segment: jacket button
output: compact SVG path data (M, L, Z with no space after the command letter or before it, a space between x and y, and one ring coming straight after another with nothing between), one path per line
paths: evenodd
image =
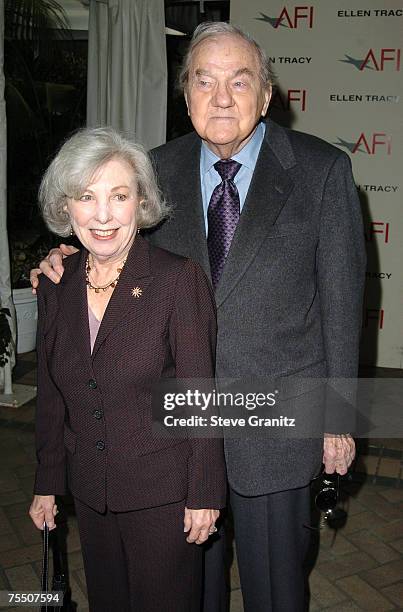
M105 442L101 440L99 440L96 444L96 446L97 450L102 451L105 449Z
M97 384L95 380L94 379L90 379L88 384L91 389L95 389L97 388Z
M97 409L93 411L93 416L97 419L101 419L103 416L103 411L99 409Z

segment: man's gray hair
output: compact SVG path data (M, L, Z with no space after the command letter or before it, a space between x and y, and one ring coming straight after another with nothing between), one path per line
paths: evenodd
M195 49L200 43L209 38L216 38L217 36L226 35L238 36L248 43L255 50L259 65L259 77L263 88L267 89L273 84L275 75L272 70L270 62L264 50L249 34L242 31L239 27L223 22L203 22L197 26L190 42L189 47L183 61L183 64L179 76L179 84L182 90L186 90L188 84L190 67Z
M91 183L97 173L106 162L116 159L124 161L133 169L133 178L137 184L138 195L143 201L137 205L136 220L139 228L149 228L154 226L170 214L170 209L161 196L151 162L144 148L110 127L80 129L64 143L44 174L39 190L39 204L44 220L51 231L62 236L69 236L71 228L70 217L65 208L68 198L78 199Z

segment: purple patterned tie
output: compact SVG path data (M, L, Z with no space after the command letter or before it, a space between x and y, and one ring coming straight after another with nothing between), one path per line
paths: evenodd
M238 190L233 181L242 164L230 159L228 160L221 160L215 163L214 167L221 177L222 181L214 190L211 197L207 213L208 223L208 236L207 240L212 280L214 289L216 288L221 276L230 247L240 215L240 203Z

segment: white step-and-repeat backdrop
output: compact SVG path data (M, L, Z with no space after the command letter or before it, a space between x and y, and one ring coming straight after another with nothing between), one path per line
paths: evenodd
M362 205L368 254L367 282L363 316L361 363L396 368L403 368L403 226L402 222L403 156L403 118L402 107L403 85L403 4L393 0L337 0L314 0L306 4L273 0L231 0L231 22L245 29L266 49L278 79L270 110L271 116L281 124L322 137L350 155Z

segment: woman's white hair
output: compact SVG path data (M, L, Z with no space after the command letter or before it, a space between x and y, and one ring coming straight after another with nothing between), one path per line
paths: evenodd
M133 177L137 183L138 196L141 200L136 208L136 220L139 228L149 228L156 225L170 214L170 209L161 196L151 162L144 148L110 127L80 129L64 143L44 174L39 190L39 204L44 220L51 231L62 236L69 236L71 228L70 218L65 206L68 198L78 199L83 193L103 165L113 159L125 161L133 170Z
M190 67L195 49L200 43L209 38L216 38L221 35L228 35L237 36L244 40L253 48L259 63L259 76L263 89L269 89L273 84L275 76L268 58L264 50L253 38L238 27L226 22L203 22L197 26L194 32L184 59L179 76L179 85L182 90L186 90L188 84Z

